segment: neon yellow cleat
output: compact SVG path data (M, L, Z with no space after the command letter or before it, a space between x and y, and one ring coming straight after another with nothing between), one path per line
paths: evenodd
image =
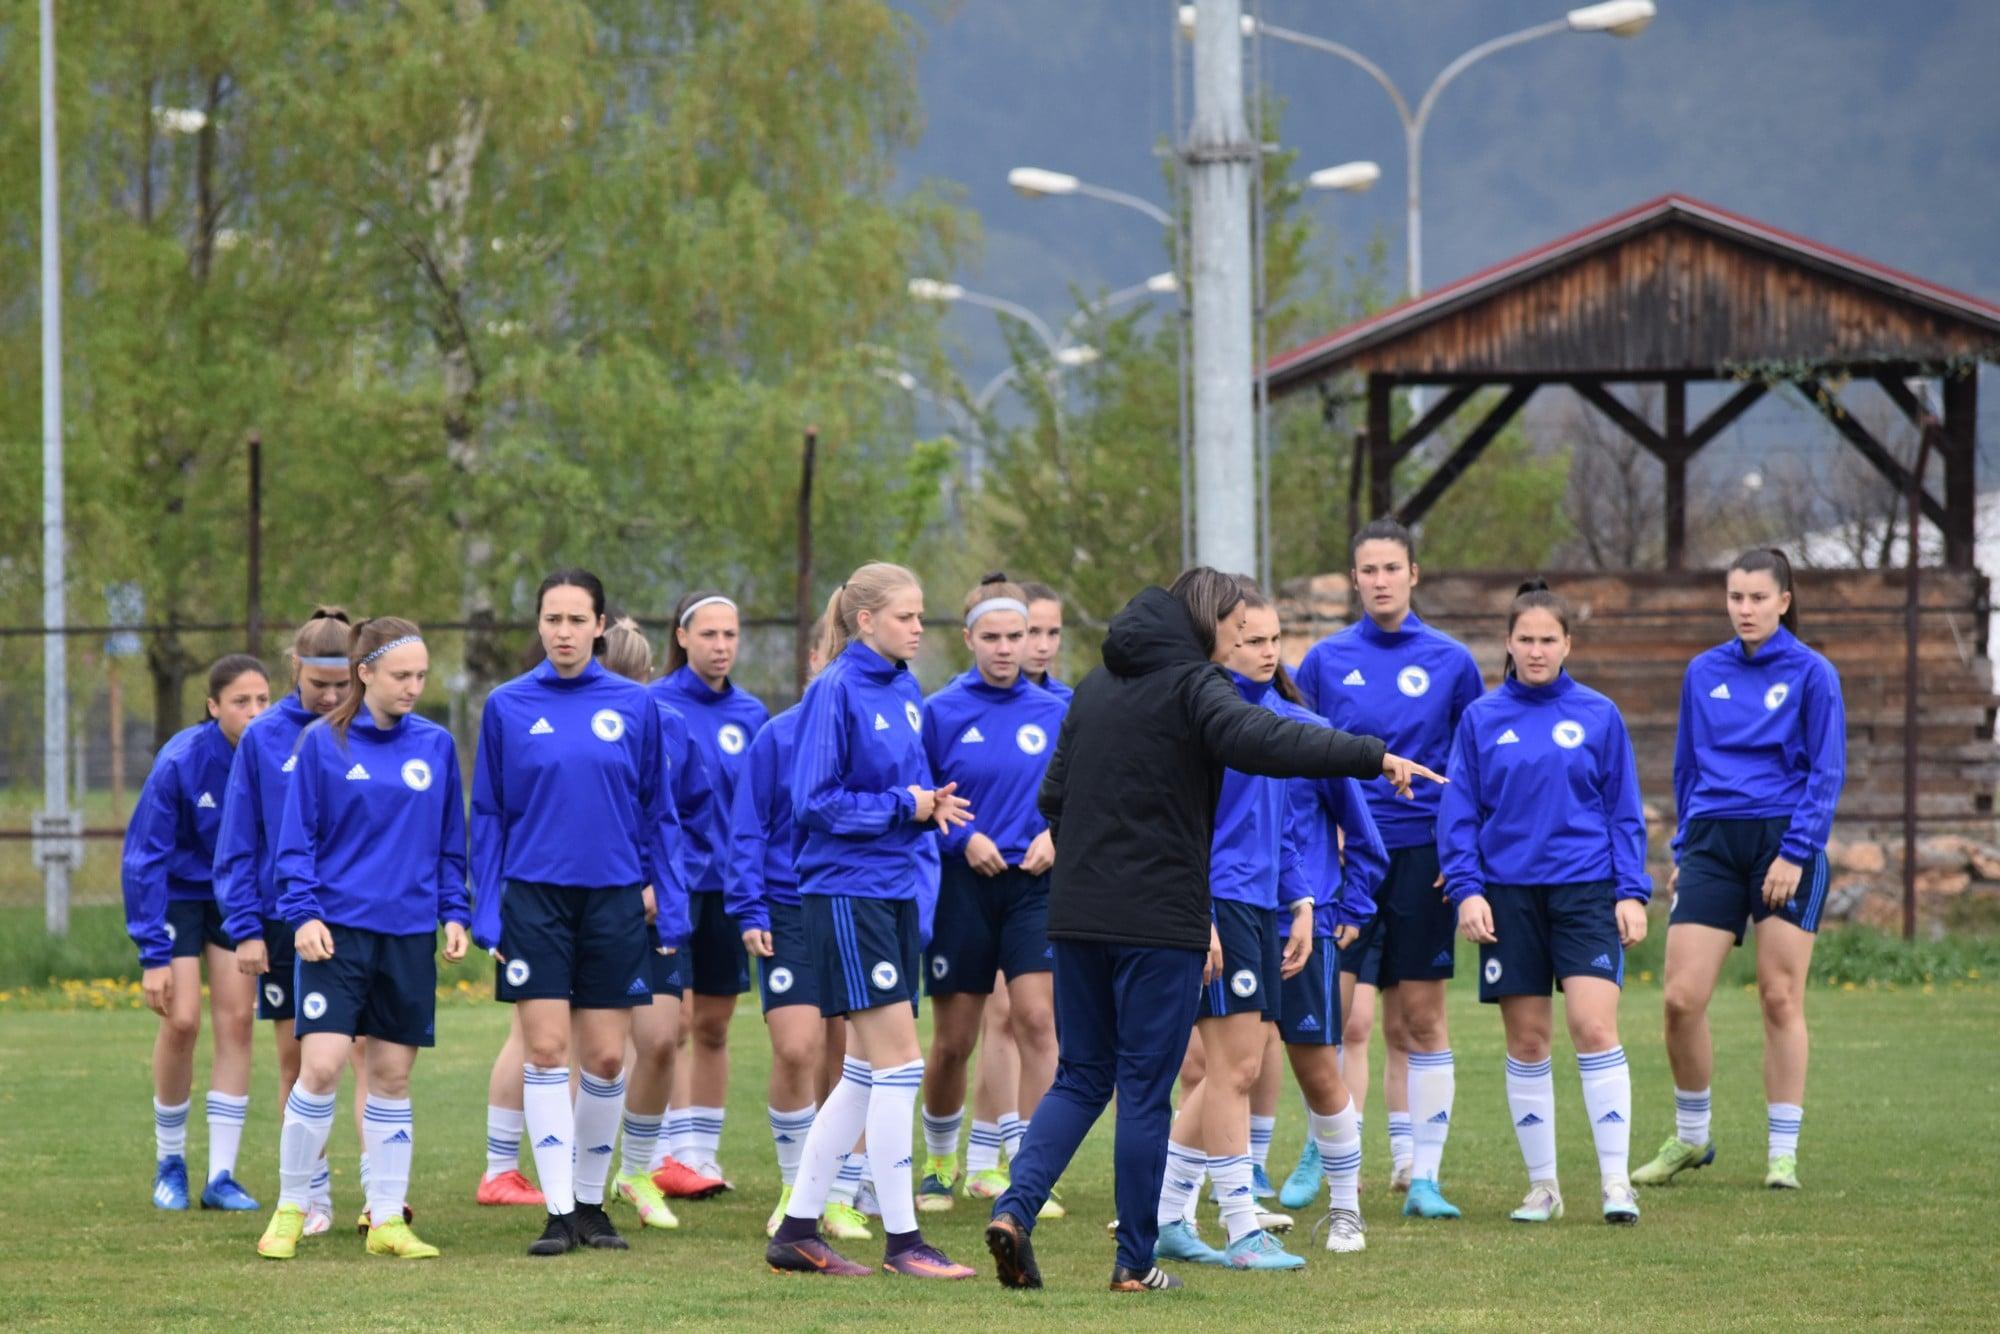
M295 1257L298 1242L304 1230L305 1215L302 1209L294 1205L279 1205L257 1244L258 1254L271 1259L290 1259Z
M390 1256L401 1259L426 1259L439 1257L439 1249L422 1241L404 1221L393 1219L370 1228L366 1244L367 1253L371 1255Z
M1038 1212L1038 1220L1062 1219L1067 1217L1067 1211L1060 1198L1059 1190L1052 1187L1049 1195Z
M615 1177L613 1184L616 1197L631 1205L635 1210L643 1226L663 1230L678 1228L679 1222L660 1189L647 1172L621 1173Z
M923 1177L916 1193L917 1209L922 1212L941 1212L951 1210L954 1202L953 1190L957 1175L957 1165L954 1157L931 1155L927 1158Z
M1665 1185L1682 1171L1697 1169L1713 1162L1715 1157L1714 1144L1690 1145L1674 1136L1666 1140L1653 1160L1644 1164L1630 1174L1630 1181L1636 1185L1646 1186Z
M1769 1158L1764 1183L1767 1188L1797 1190L1801 1188L1797 1173L1797 1160L1795 1154L1783 1154Z
M839 1202L829 1202L822 1215L822 1235L829 1240L846 1242L871 1240L872 1235L865 1218L853 1204Z
M765 1229L767 1238L774 1238L777 1230L784 1218L793 1192L793 1185L786 1184L781 1187L781 1193L771 1213L767 1219Z
M998 1199L1011 1185L1010 1175L1005 1169L993 1168L971 1173L967 1178L966 1191L969 1196L987 1200Z

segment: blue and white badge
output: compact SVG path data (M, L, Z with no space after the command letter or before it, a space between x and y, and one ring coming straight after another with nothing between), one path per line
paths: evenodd
M1230 988L1238 998L1248 998L1258 990L1258 980L1255 973L1248 969L1240 969L1231 977Z
M301 1004L301 1011L308 1020L316 1020L324 1016L327 1009L327 998L321 993L316 991L306 994Z
M1502 974L1502 962L1497 956L1488 959L1484 966L1484 978L1489 985L1498 983Z
M905 707L906 717L913 731L921 733L921 711L915 702L905 700Z
M789 991L794 983L794 976L790 969L782 966L772 970L767 979L769 988L773 994L783 994Z
M1404 667L1397 673L1396 682L1399 691L1408 697L1415 698L1424 695L1430 687L1431 681L1427 671L1420 666L1412 664Z
M433 780L432 770L426 761L419 758L411 758L401 766L400 774L405 785L413 791L422 792L429 789Z
M717 740L720 749L725 753L734 756L743 752L747 744L746 733L742 727L734 723L727 723L718 729Z
M1046 749L1048 742L1047 734L1043 728L1033 723L1025 723L1017 730L1016 739L1019 750L1029 755L1039 755Z
M593 714L590 725L594 734L606 742L616 742L623 738L625 730L625 721L622 715L613 709L602 709Z
M877 989L888 990L895 986L899 978L899 972L893 964L885 960L877 963L871 971L871 980Z
M263 995L268 1005L273 1008L281 1007L285 999L285 993L283 987L275 981L267 981L263 988Z
M1764 694L1764 705L1767 711L1775 711L1785 703L1789 695L1789 684L1785 682L1778 682L1770 686Z
M507 981L511 986L518 987L525 985L531 974L531 970L527 960L517 958L507 962L505 969L505 976Z
M1556 723L1552 729L1551 735L1556 744L1565 749L1574 749L1582 745L1585 739L1585 731L1581 724L1571 720L1563 720Z
M934 979L942 980L947 974L949 970L949 964L947 958L941 955L934 955L931 961L931 971Z

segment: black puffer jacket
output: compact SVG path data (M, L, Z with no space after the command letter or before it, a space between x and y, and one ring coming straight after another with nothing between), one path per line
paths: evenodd
M1147 587L1113 618L1103 651L1104 663L1078 685L1037 800L1056 844L1048 933L1052 938L1206 950L1211 917L1209 872L1214 821L1224 768L1277 777L1379 777L1385 752L1383 741L1286 720L1241 698L1225 669L1204 656L1187 611L1163 589Z

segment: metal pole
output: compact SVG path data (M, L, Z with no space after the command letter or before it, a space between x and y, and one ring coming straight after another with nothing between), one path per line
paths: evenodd
M1918 718L1918 671L1922 500L1924 493L1924 476L1937 425L1927 412L1920 428L1920 444L1908 487L1907 543L1905 605L1905 648L1903 790L1903 939L1914 939L1916 925Z
M1267 220L1265 215L1263 146L1265 142L1263 38L1253 35L1251 46L1252 139L1259 147L1250 182L1252 206L1252 251L1254 270L1254 399L1259 518L1257 579L1267 593L1273 591L1273 527L1271 510L1273 445L1270 435L1267 364L1268 310L1267 259ZM1254 15L1261 21L1262 0L1251 0Z
M801 477L797 503L797 542L795 600L795 679L798 691L802 696L810 678L810 632L815 616L812 582L814 578L813 563L812 498L816 462L817 428L811 425L805 431L802 449Z
M44 801L38 845L44 878L46 930L55 937L68 934L74 820L68 804L68 732L63 465L61 294L54 12L54 0L40 0L41 243L43 446Z
M1190 394L1189 383L1189 334L1191 315L1191 278L1188 265L1188 239L1187 158L1184 150L1177 155L1174 173L1173 262L1179 285L1176 307L1176 328L1178 435L1178 470L1180 513L1180 568L1185 569L1193 563L1194 540ZM1179 145L1184 125L1183 47L1177 20L1170 44L1173 53L1172 134Z
M247 569L246 620L247 652L254 656L260 655L263 624L261 601L261 503L262 478L261 435L253 430L247 438L247 467L248 479L247 530L248 546Z
M1196 560L1224 571L1252 570L1256 560L1255 450L1252 389L1252 280L1249 230L1252 173L1260 154L1245 125L1240 2L1236 0L1203 0L1197 7L1194 52L1195 113L1186 156L1191 198L1193 285L1200 297L1194 305L1193 352Z
M1413 299L1422 293L1422 261L1420 167L1422 123L1406 122L1406 296Z

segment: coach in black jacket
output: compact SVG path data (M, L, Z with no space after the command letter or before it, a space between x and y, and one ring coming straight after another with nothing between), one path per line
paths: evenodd
M1240 617L1240 594L1234 579L1202 566L1184 573L1169 590L1146 588L1114 617L1103 650L1104 663L1078 686L1038 798L1056 845L1048 932L1055 949L1055 996L1061 1051L1056 1081L1039 1105L986 1235L1003 1285L1040 1286L1028 1236L1043 1201L1115 1090L1119 1099L1115 1159L1119 1228L1113 1291L1179 1286L1152 1264L1169 1127L1171 1086L1186 1049L1202 983L1221 965L1212 930L1209 873L1215 811L1224 769L1276 777L1387 777L1406 794L1413 776L1438 777L1386 751L1382 741L1289 721L1244 701L1217 660Z

